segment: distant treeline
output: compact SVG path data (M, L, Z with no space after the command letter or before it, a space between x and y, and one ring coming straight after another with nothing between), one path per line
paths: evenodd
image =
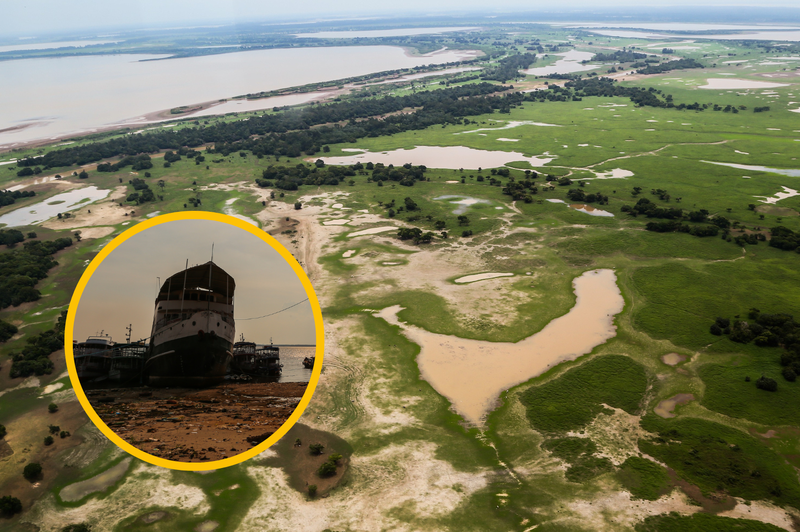
M186 128L175 131L157 131L147 134L133 135L50 151L43 156L24 159L17 162L18 166L42 166L46 168L86 164L118 156L132 156L164 150L175 150L184 146L195 147L208 143L215 143L217 152L225 154L242 149L252 150L254 154L296 156L316 153L323 144L353 141L358 138L388 135L412 129L421 129L438 123L456 123L464 116L488 113L503 104L499 99L482 97L507 90L505 87L482 83L396 97L392 96L311 106L275 114L251 117L247 120ZM422 108L419 111L389 116L384 119L370 118L397 112L409 108ZM310 127L335 123L350 122L343 126Z
M415 182L425 180L424 172L428 169L424 166L413 166L409 163L398 167L392 165L386 166L382 163L374 164L370 162L365 166L360 163L349 166L325 166L322 161L318 160L313 169L301 164L294 167L278 166L271 166L262 172L262 177L255 180L260 187L274 187L283 190L293 191L304 185L318 186L323 185L338 185L348 177L355 176L357 171L363 174L368 170L372 170L372 175L368 178L368 182L377 182L380 187L384 181L392 181L404 186L413 186Z
M601 62L631 62L647 58L648 54L628 51L618 51L611 53L597 53L590 61Z
M34 287L38 282L46 277L49 270L58 264L51 256L72 244L72 238L60 238L53 241L26 241L21 249L13 249L0 254L0 309L19 305L26 302L39 300L41 293Z
M25 339L27 344L20 352L12 354L12 366L10 372L10 378L27 377L33 375L39 376L51 373L54 367L53 363L49 358L50 354L64 348L64 340L63 335L67 311L62 311L55 326L51 329Z
M520 76L519 70L526 69L536 61L537 57L535 53L526 53L511 55L500 59L496 67L485 69L482 78L488 80L495 80L504 83L509 80L515 79Z
M655 65L651 65L641 69L637 70L637 73L642 74L657 74L671 71L672 70L685 69L706 68L702 64L693 59L681 59Z
M17 199L36 196L34 191L12 191L0 190L0 207L9 205L14 204Z

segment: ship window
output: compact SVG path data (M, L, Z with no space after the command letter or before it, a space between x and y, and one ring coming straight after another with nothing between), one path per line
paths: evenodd
M196 324L195 320L194 322L193 320L192 325L195 326Z
M219 321L218 323L217 321L217 327L221 326L220 325Z

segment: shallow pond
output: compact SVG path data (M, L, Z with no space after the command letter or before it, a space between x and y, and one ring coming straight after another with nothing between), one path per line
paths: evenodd
M60 498L64 501L69 502L77 501L92 493L98 492L106 489L118 481L127 471L131 463L132 458L125 458L119 463L105 471L89 479L69 485L62 489L59 494Z
M526 75L540 76L544 76L552 74L565 74L591 70L602 65L592 64L582 64L581 61L589 60L596 55L592 52L583 52L575 50L571 50L564 53L554 54L564 58L558 60L553 64L548 66L531 68L523 71Z
M576 304L567 314L553 320L539 332L517 343L480 341L433 333L399 321L397 314L401 309L399 305L386 308L374 314L392 324L399 325L406 336L421 347L417 360L422 377L452 403L454 409L470 423L481 424L486 416L495 406L500 394L511 387L543 373L560 362L576 359L616 335L613 317L623 309L624 303L612 269L589 270L572 282L577 299ZM467 284L461 290L470 290Z
M103 199L109 195L111 191L98 188L94 186L89 186L53 196L41 202L17 209L0 216L0 226L13 227L32 225L40 223L56 216L61 213L77 209L87 204Z
M564 201L559 199L547 199L548 202L565 204L570 208L584 213L592 216L607 217L612 217L615 215L613 213L592 207L591 205L583 204L568 204Z
M481 274L475 274L462 277L454 280L455 283L460 284L469 283L502 277L506 277L513 276L513 273L483 273Z
M678 394L670 398L663 400L654 408L654 412L661 417L666 418L671 418L675 417L674 410L676 406L686 404L696 398L691 394Z
M744 170L774 173L791 177L800 177L800 169L783 169L773 168L755 165L747 165L732 163L725 163L701 160L701 162Z
M749 89L767 89L788 86L788 84L769 82L756 81L750 80L731 78L709 78L706 85L700 86L701 89L722 90Z
M433 198L436 200L458 200L456 201L450 201L450 204L457 205L456 209L452 211L454 214L459 215L464 214L469 206L480 204L491 204L492 202L488 200L473 198L468 196L456 195L444 195Z
M341 165L350 165L369 162L400 166L407 163L415 165L424 165L430 168L451 169L465 168L470 169L500 167L515 161L525 161L535 167L541 167L551 162L554 157L528 157L519 152L511 151L496 151L482 150L461 146L417 146L412 149L399 149L382 152L375 152L363 151L355 155L328 157L321 158L326 164Z

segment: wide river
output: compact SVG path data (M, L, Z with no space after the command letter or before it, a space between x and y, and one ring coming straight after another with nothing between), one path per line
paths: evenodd
M143 121L143 115L164 109L233 97L239 95L422 65L447 63L475 57L474 51L448 50L424 56L412 56L402 48L389 46L347 47L320 47L250 51L156 61L142 61L159 57L152 55L116 55L29 59L0 62L0 149L33 140L57 138L68 134L88 132L117 123Z

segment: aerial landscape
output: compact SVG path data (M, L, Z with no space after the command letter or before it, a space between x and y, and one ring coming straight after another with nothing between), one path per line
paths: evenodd
M0 528L18 531L272 530L757 531L800 531L800 32L800 8L786 6L624 7L546 11L514 2L464 11L442 1L442 10L333 16L258 12L235 21L192 18L64 29L58 24L18 28L0 35L0 388ZM92 260L122 232L161 215L193 211L218 212L248 223L284 245L309 277L322 309L325 358L314 362L313 336L287 334L296 318L286 307L303 298L259 297L257 307L241 310L247 292L235 260L208 263L210 245L149 275L143 324L123 343L125 321L111 331L121 347L142 348L161 301L178 305L170 278L216 266L219 279L236 278L237 321L240 354L280 352L283 375L260 383L244 360L227 374L225 392L118 386L86 387L100 415L155 454L189 461L216 460L259 443L285 420L315 370L322 374L303 416L277 443L247 461L209 471L170 470L133 457L105 437L83 410L68 374L64 341L73 291ZM102 315L139 289L126 275L92 320L73 331L79 343L103 330ZM200 437L181 421L201 414L210 439L239 431L237 444L180 452ZM232 301L226 282L213 288L210 272L198 301ZM166 451L154 435L175 432ZM143 276L149 257L130 267Z

